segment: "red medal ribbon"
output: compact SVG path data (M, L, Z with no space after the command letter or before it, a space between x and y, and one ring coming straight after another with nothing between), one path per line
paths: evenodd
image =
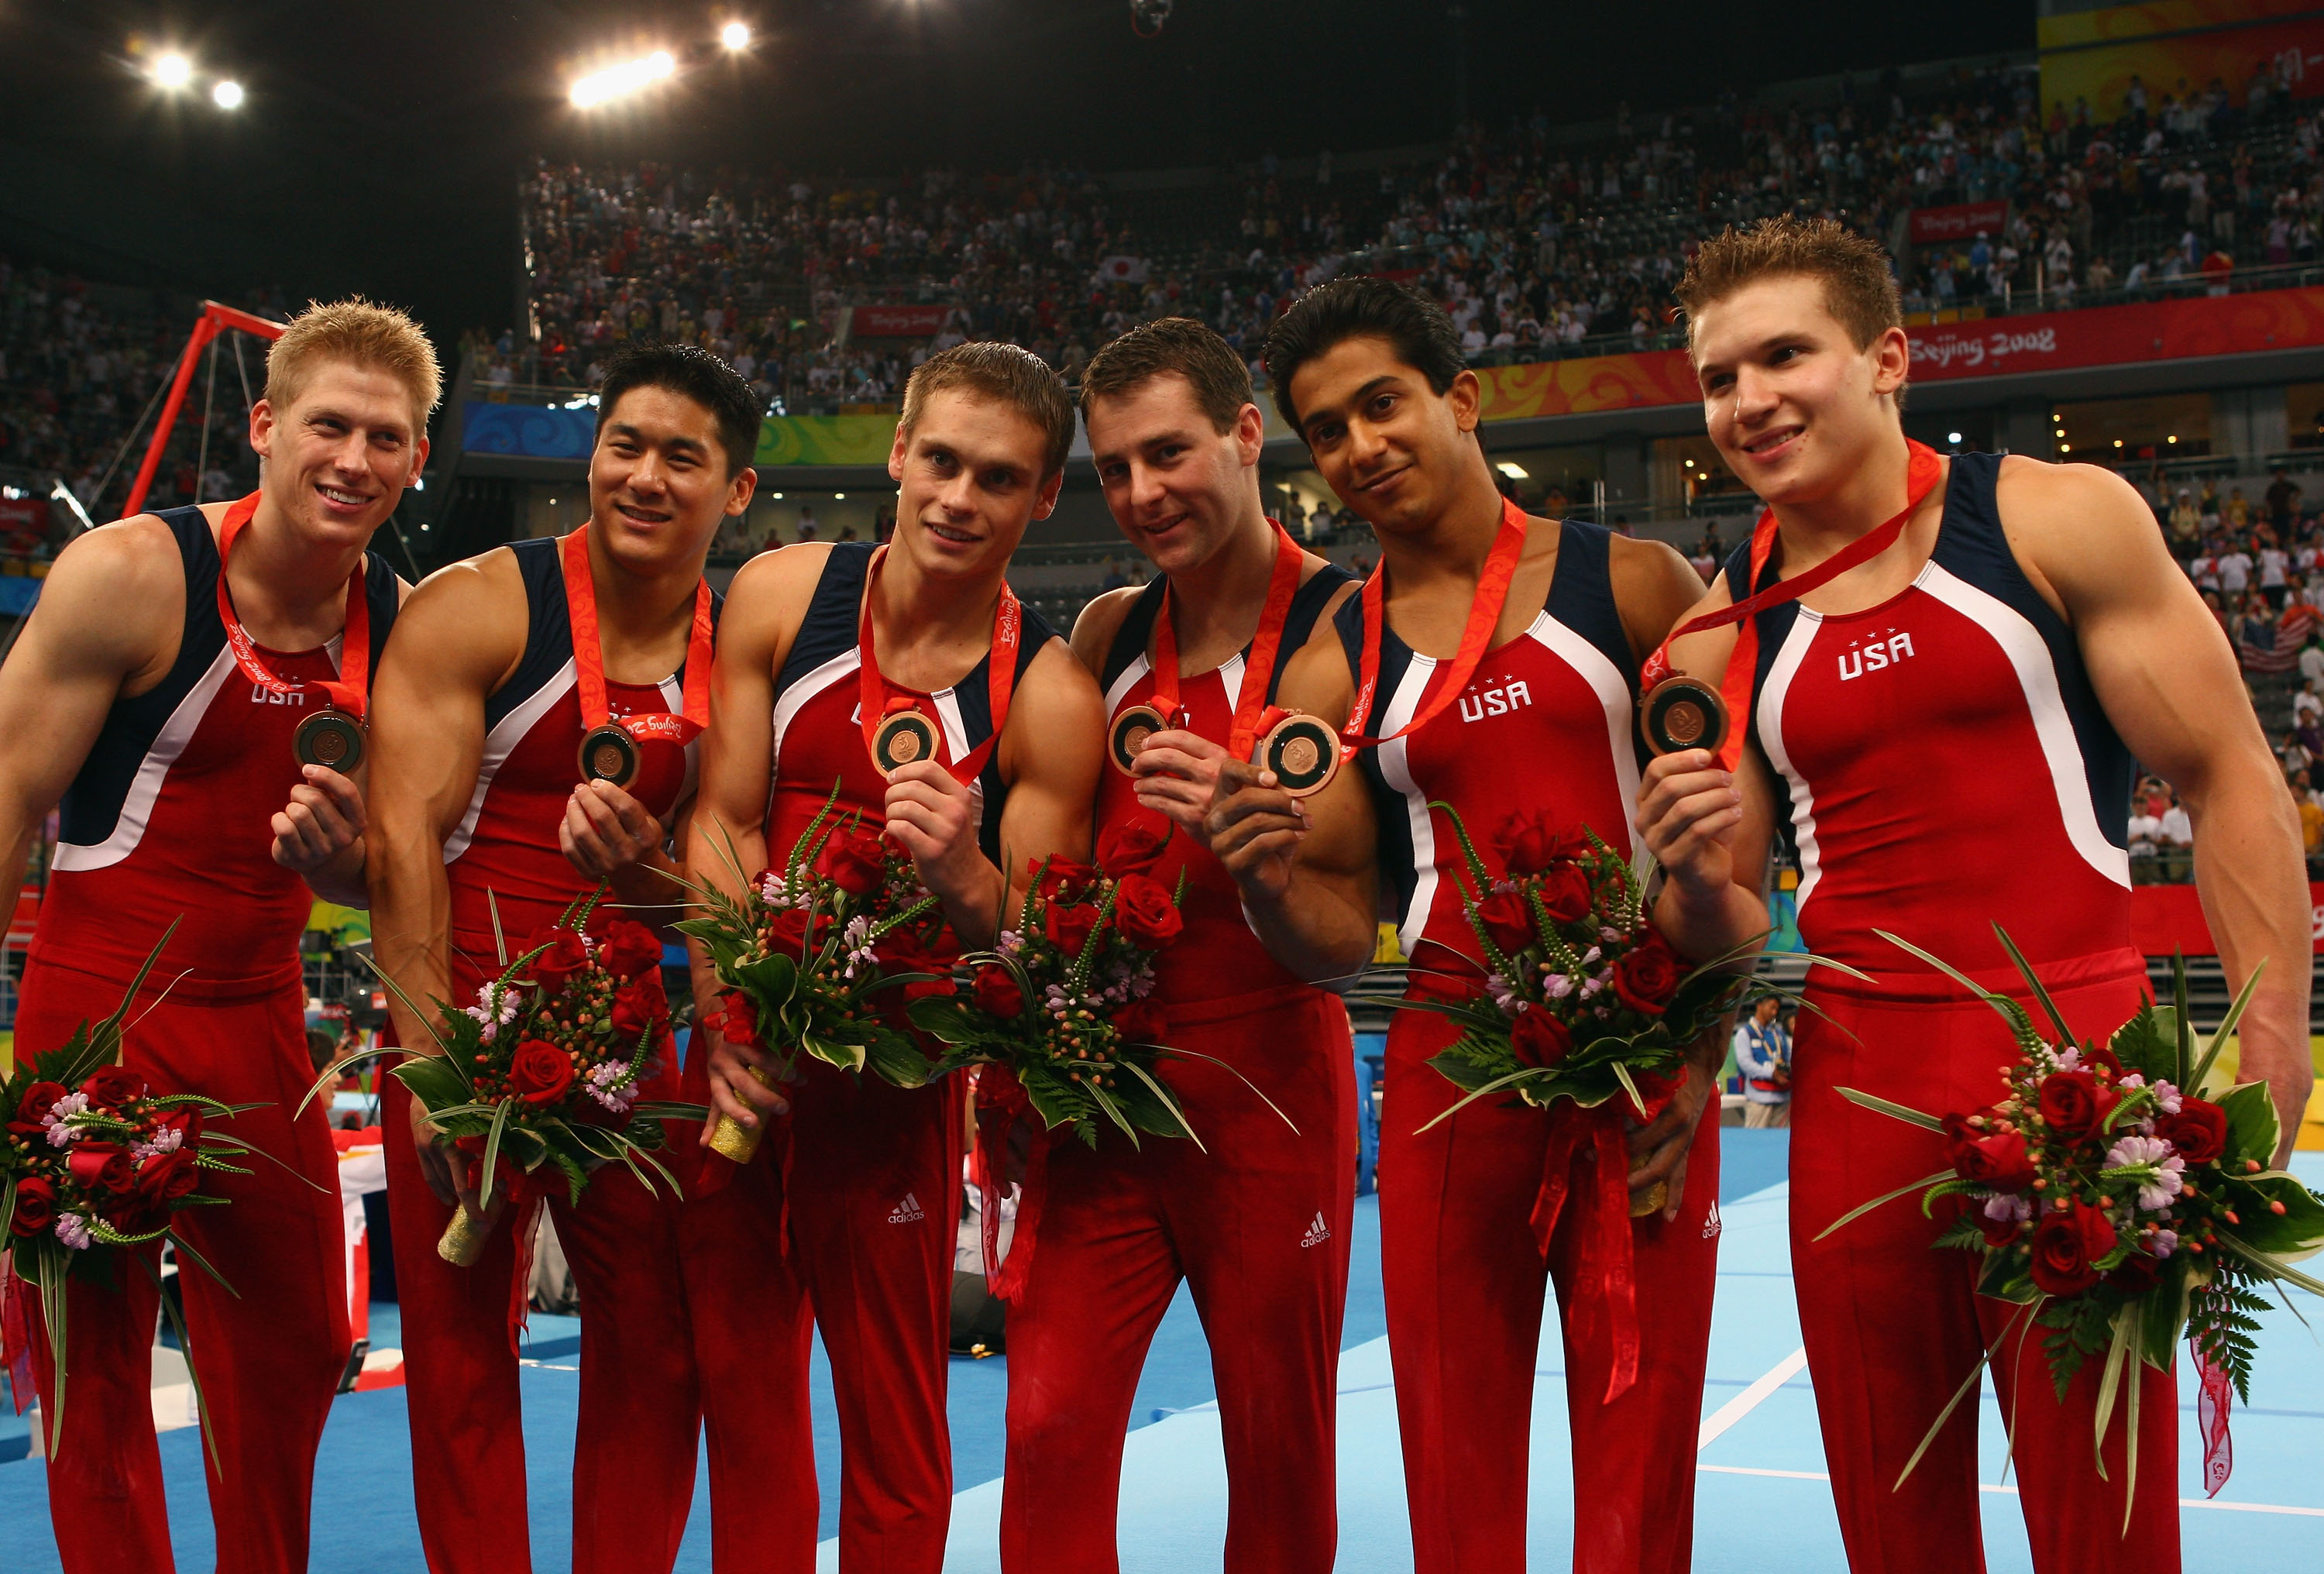
M1451 666L1433 699L1393 735L1369 737L1362 731L1378 686L1385 620L1385 559L1364 584L1362 596L1365 638L1355 700L1342 731L1342 759L1351 759L1359 748L1378 746L1420 730L1452 704L1464 688L1489 645L1527 538L1526 517L1515 502L1502 499L1500 525L1480 573L1468 619Z
M2229 1420L2234 1391L2227 1370L2213 1362L2200 1346L2193 1348L2198 1386L2199 1425L2204 1445L2203 1478L2207 1497L2215 1497L2229 1477L2234 1464Z
M978 776L1002 734L1013 690L1017 658L1022 637L1023 620L1020 603L1004 580L996 603L988 660L988 693L991 723L989 736L947 769L964 786ZM873 741L881 721L892 711L914 709L918 704L911 695L891 695L877 664L872 607L878 581L889 548L884 544L876 550L869 565L859 621L859 716L868 753L873 753Z
M1885 552L1901 538L1905 525L1940 480L1943 469L1938 456L1929 446L1908 438L1907 502L1900 511L1810 570L1756 591L1742 601L1691 620L1670 632L1640 670L1640 689L1643 694L1670 676L1669 647L1676 639L1730 623L1742 624L1720 686L1733 723L1720 751L1720 764L1731 771L1738 761L1758 653L1756 613L1797 599ZM1765 508L1754 526L1748 585L1756 587L1776 544L1778 529L1775 511Z
M560 547L577 687L585 732L613 723L641 741L658 740L683 746L694 741L707 726L714 635L712 591L706 582L698 582L684 673L680 715L657 712L611 718L586 526L563 538Z
M991 1294L1012 1302L1028 1277L1046 1189L1051 1136L1043 1125L1034 1121L1030 1101L1012 1071L996 1062L978 1067L975 1086L976 1137L973 1152L974 1183L979 1186L982 1259ZM1020 1123L1027 1125L1029 1139L1011 1243L1005 1258L999 1248L1000 1207L1007 1193L1012 1129Z
M1262 728L1261 718L1290 605L1299 588L1305 553L1271 516L1268 521L1276 538L1276 555L1261 617L1251 643L1227 745L1231 757L1246 760ZM1171 726L1179 725L1177 645L1170 612L1171 593L1167 577L1154 631L1152 705Z
M262 494L255 492L232 504L222 520L218 538L220 563L217 582L217 612L236 664L244 676L266 692L281 695L301 695L311 689L323 693L327 704L362 721L365 718L369 654L369 620L365 567L360 559L347 584L339 678L286 681L267 667L232 605L226 569L232 547L256 511Z

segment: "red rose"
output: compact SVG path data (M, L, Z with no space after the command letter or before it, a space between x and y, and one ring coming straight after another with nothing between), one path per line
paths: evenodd
M1127 1006L1114 1015L1113 1022L1121 1041L1130 1044L1157 1044L1167 1031L1167 1009L1150 997Z
M198 1109L180 1107L162 1114L155 1123L155 1133L174 1129L180 1134L180 1146L189 1151L195 1147L202 1129L202 1118Z
M2088 1289L2098 1277L2094 1263L2111 1252L2116 1245L2116 1231L2101 1209L2077 1201L2065 1210L2045 1211L2040 1218L2033 1237L2032 1277L2043 1293L2071 1296Z
M729 991L723 998L723 1008L708 1017L708 1024L731 1043L762 1053L768 1047L759 1033L759 1008L748 995L738 991Z
M836 832L829 837L816 860L815 871L850 895L862 898L879 891L885 879L886 851L880 834L859 832Z
M589 959L581 934L567 928L550 926L536 932L525 942L521 949L528 952L540 946L547 948L529 964L530 976L543 989L551 992L560 990L573 976L587 968Z
M1014 975L1007 968L995 964L986 964L977 969L973 980L972 991L974 1003L981 1009L1001 1019L1014 1019L1024 1008L1024 994Z
M664 949L648 927L628 920L615 919L607 924L601 937L598 962L617 979L628 980L659 969Z
M1540 811L1518 811L1508 815L1493 835L1492 843L1501 858L1505 870L1513 878L1545 871L1559 861L1574 860L1591 851L1586 834L1576 828L1556 829Z
M953 994L952 962L931 948L917 934L902 927L890 932L878 942L873 958L883 971L890 974L925 974L931 975L890 992L898 1002Z
M1614 962L1612 981L1615 993L1627 1007L1648 1015L1661 1015L1679 985L1682 974L1678 958L1658 934L1650 932L1646 939Z
M1494 945L1504 953L1513 953L1533 943L1535 936L1530 910L1520 890L1498 890L1487 896L1478 906L1475 917Z
M16 1190L15 1210L12 1223L13 1233L19 1236L32 1236L50 1227L56 1215L56 1193L53 1183L44 1176L25 1176L19 1180Z
M2162 1116L2155 1121L2155 1134L2171 1142L2190 1165L2214 1163L2224 1155L2228 1126L2223 1108L2193 1096L2182 1096L2180 1113Z
M192 1193L198 1186L200 1178L195 1154L183 1146L147 1160L137 1169L135 1190L149 1207L161 1209Z
M1120 877L1133 873L1148 873L1159 861L1175 830L1171 822L1158 813L1141 809L1130 817L1109 828L1098 845L1098 862L1108 873Z
M2161 1264L2153 1255L2142 1247L2135 1247L2122 1263L2105 1275L2106 1284L2125 1294L2138 1294L2153 1288L2160 1278Z
M1044 922L1047 937L1070 958L1078 958L1098 920L1099 909L1093 904L1081 903L1069 906L1052 900L1047 908Z
M67 1094L68 1091L62 1084L51 1081L41 1081L28 1084L20 1101L16 1117L9 1122L9 1129L13 1134L45 1140L43 1122L57 1101Z
M84 1080L80 1090L94 1106L115 1109L144 1094L147 1085L143 1078L130 1069L117 1064L101 1068Z
M1115 918L1122 933L1135 943L1148 950L1159 949L1176 939L1184 928L1184 920L1167 887L1147 876L1132 873L1120 878L1115 892Z
M1095 879L1095 871L1090 865L1061 858L1046 860L1028 860L1028 872L1038 877L1040 893L1054 902L1069 899L1085 889Z
M1587 875L1579 866L1570 861L1555 864L1543 871L1536 886L1544 907L1553 920L1568 924L1582 922L1591 916L1594 896Z
M524 1101L537 1106L549 1104L563 1096L575 1078L572 1062L567 1053L542 1040L532 1039L521 1044L512 1059L509 1073L509 1086Z
M617 1038L624 1044L635 1044L668 1017L668 1002L658 972L650 971L632 978L615 997L609 1018Z
M804 910L786 908L771 913L767 919L765 937L770 953L782 955L796 960L804 954L807 934L807 916Z
M87 1192L103 1191L118 1193L131 1190L135 1183L133 1162L124 1150L112 1144L83 1141L69 1151L68 1168L73 1183Z
M2016 1192L2028 1190L2038 1174L2022 1134L2011 1132L1969 1137L1954 1146L1952 1158L1956 1172L1962 1179L1995 1192Z
M1560 1063L1573 1046L1570 1029L1544 1005L1530 1004L1514 1019L1510 1029L1513 1052L1521 1064L1530 1068L1547 1069Z
M2111 1089L2100 1089L2093 1073L2084 1071L2051 1072L2039 1084L2039 1110L2052 1133L2072 1141L2086 1138L2096 1131L2105 1113L2119 1099Z

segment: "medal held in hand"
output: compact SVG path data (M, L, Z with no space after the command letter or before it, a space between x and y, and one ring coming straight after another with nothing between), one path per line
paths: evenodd
M942 740L936 722L919 710L911 695L891 694L878 664L872 609L877 584L889 548L884 545L876 551L868 568L859 622L859 679L858 711L868 754L884 778L891 778L907 765L941 758ZM991 732L985 740L946 768L963 785L974 780L997 745L1006 723L1023 629L1021 604L1004 581L996 604L987 662Z
M586 731L576 757L580 781L604 781L630 792L664 813L684 778L683 749L707 725L713 656L712 594L706 583L698 583L685 666L680 714L641 713L614 719L611 710L585 528L565 538L560 546L576 686ZM650 749L653 744L673 745L675 749Z
M1277 521L1269 518L1277 547L1266 600L1247 657L1227 747L1235 759L1250 759L1253 741L1267 728L1263 720L1286 621L1301 583L1305 554ZM1166 578L1153 628L1151 668L1154 679L1149 701L1128 704L1112 720L1109 732L1109 753L1114 766L1125 775L1133 774L1135 759L1152 733L1184 725L1185 713L1179 701L1180 673L1169 584Z
M1321 719L1305 712L1281 712L1258 741L1250 762L1275 774L1279 789L1295 797L1309 796L1327 786L1337 772L1341 760L1338 733Z
M1640 708L1639 727L1647 747L1657 756L1696 748L1718 753L1725 741L1729 722L1724 699L1709 685L1681 675L1663 680L1649 692Z
M293 753L298 764L320 766L345 775L360 767L367 750L366 698L369 658L369 612L364 565L360 559L347 584L339 678L287 681L273 674L233 608L226 569L234 543L255 514L262 493L254 492L234 503L221 522L218 541L220 562L217 581L217 612L237 667L258 687L276 695L323 695L326 706L302 719L293 733Z

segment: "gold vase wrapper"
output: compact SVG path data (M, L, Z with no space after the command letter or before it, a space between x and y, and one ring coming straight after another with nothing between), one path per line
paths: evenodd
M1643 1194L1632 1193L1629 1208L1630 1216L1635 1219L1646 1217L1658 1213L1668 1205L1668 1187L1666 1183L1657 1182Z
M486 1242L487 1229L462 1203L456 1207L456 1211L438 1241L438 1249L440 1257L454 1266L470 1267L481 1256Z
M747 1127L722 1113L715 1125L710 1143L711 1150L738 1165L750 1164L759 1148L765 1128L762 1116L759 1125ZM772 1078L757 1066L745 1068L761 1086L772 1089L775 1084Z

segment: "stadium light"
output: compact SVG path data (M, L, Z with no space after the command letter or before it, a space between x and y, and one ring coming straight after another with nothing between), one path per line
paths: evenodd
M213 100L219 108L229 111L239 108L244 101L244 91L238 83L230 79L221 79L213 86L212 94Z
M1499 473L1511 479L1519 480L1528 479L1528 473L1520 465L1512 462L1499 462L1496 466Z
M1949 433L1948 439L1950 443L1957 445L1963 441L1963 433L1957 431Z
M740 52L748 49L752 41L752 29L741 21L730 21L722 27L720 37L723 46L730 51Z
M161 55L154 62L152 71L152 78L159 86L171 90L183 89L190 84L194 73L191 60L181 53L171 51Z
M650 54L580 78L573 83L568 95L576 107L587 108L636 92L653 82L674 75L677 61L669 51L658 51Z

